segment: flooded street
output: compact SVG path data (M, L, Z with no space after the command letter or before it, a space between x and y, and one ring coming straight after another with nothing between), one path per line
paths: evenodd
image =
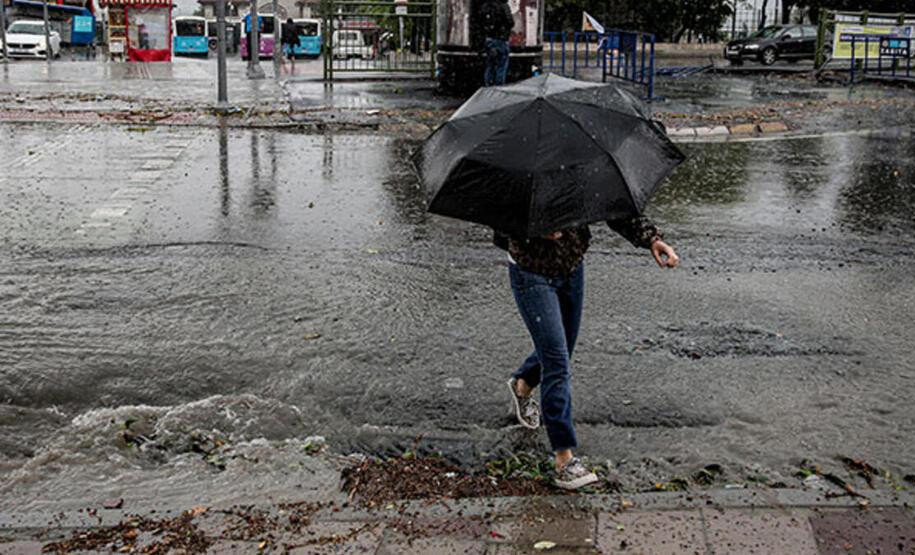
M302 441L308 435L322 434L336 453L397 454L415 444L467 464L522 449L547 449L545 434L526 437L512 422L504 381L532 348L511 296L505 259L484 228L429 215L408 159L416 143L379 134L305 134L280 130L9 124L0 126L0 415L0 495L21 498L20 507L43 507L34 490L65 499L137 483L166 484L169 465L189 464L193 430L216 431L227 441ZM678 271L660 272L650 257L600 225L588 256L585 316L572 370L581 452L596 461L612 460L632 489L718 462L735 482L754 476L787 481L802 458L827 461L839 454L858 457L902 475L915 471L915 420L909 407L915 372L911 359L915 225L915 138L892 129L878 135L837 134L811 138L683 145L689 156L648 209L684 261ZM125 422L145 422L156 450L125 450L110 439ZM202 463L173 482L174 495L187 495L197 472L218 472Z

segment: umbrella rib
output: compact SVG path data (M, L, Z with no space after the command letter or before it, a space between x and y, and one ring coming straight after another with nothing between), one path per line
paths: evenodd
M527 235L530 235L531 214L533 213L535 198L536 200L536 187L537 183L533 170L530 174L530 191L527 226ZM537 130L536 145L540 145L542 134L543 115L541 110L537 124ZM538 103L536 102L544 103L547 99L542 96L536 99L531 105Z
M589 138L594 145L596 145L599 150L604 152L608 156L615 166L625 184L625 189L628 194L633 205L638 213L641 213L641 209L636 202L629 183L622 170L620 163L616 158L605 146L600 144L580 123L573 118L567 116L561 111L547 98L546 101L550 106L560 117L564 117L572 122L585 136Z

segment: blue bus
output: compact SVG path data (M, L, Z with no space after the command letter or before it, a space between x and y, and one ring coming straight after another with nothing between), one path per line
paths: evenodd
M175 55L196 56L208 57L209 51L207 22L203 17L193 16L176 16L173 20L173 51Z
M295 47L294 52L295 56L319 57L322 52L321 21L317 19L293 19L299 38L299 45Z

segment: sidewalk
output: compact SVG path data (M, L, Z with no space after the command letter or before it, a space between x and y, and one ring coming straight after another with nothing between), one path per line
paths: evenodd
M179 515L131 517L118 510L99 511L97 518L83 513L54 515L55 526L40 530L11 526L10 518L0 517L0 553L39 553L44 545L53 552L78 552L77 546L102 551L141 552L144 547L163 547L190 552L225 553L285 552L298 553L620 553L669 554L769 553L773 554L888 553L915 554L915 495L909 492L869 493L869 501L848 497L826 497L821 493L790 489L721 489L692 493L647 493L619 496L597 495L416 501L391 504L373 511L354 509L343 498L330 502L304 502L266 506L196 507ZM169 522L163 527L150 526L145 517ZM64 538L79 539L53 546L47 544Z

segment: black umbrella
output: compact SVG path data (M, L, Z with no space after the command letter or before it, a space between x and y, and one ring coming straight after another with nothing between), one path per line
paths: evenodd
M428 211L486 225L517 237L534 237L583 224L641 214L647 201L668 174L685 156L669 141L660 125L649 118L638 99L616 86L576 81L547 73L509 86L481 88L426 140L415 157L416 166L431 198Z

